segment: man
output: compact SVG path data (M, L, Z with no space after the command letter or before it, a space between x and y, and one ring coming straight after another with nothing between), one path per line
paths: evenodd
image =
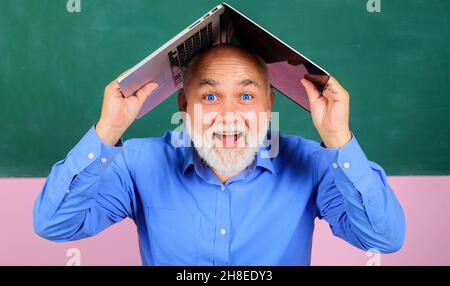
M161 138L133 139L122 143L121 136L135 119L141 106L158 84L150 83L140 89L136 96L124 98L115 80L106 87L100 119L62 161L55 164L36 202L34 212L34 228L40 236L53 241L71 241L95 235L107 227L128 217L134 220L138 231L141 257L144 265L309 265L314 221L318 217L327 221L335 235L364 250L375 249L382 253L394 252L402 247L405 231L404 214L388 183L383 169L375 163L368 161L349 128L349 95L334 78L330 78L322 94L309 79L298 79L307 91L314 125L323 140L322 144L295 136L279 135L278 151L275 157L266 156L267 146L262 145L268 130L274 96L271 90L265 64L258 56L232 45L218 45L202 53L191 61L186 72L184 88L179 93L177 100L187 132L168 132ZM188 138L195 148L180 145L181 138Z

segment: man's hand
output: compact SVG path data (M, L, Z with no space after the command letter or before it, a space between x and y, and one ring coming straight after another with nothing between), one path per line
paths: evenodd
M320 82L320 76L308 75L303 79L301 79L301 83L305 87L310 105L312 119L315 127L327 148L340 148L350 141L352 136L349 126L349 95L347 92L334 77L330 77L325 86L324 91L320 93L313 82Z
M117 80L113 80L105 89L101 113L100 119L96 125L96 131L103 143L113 145L117 143L122 135L126 130L134 121L147 98L158 86L158 84L153 82L144 85L141 89L136 92L136 96L125 97L121 91Z

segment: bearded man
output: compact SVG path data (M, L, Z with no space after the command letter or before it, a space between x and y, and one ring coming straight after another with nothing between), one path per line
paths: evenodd
M334 235L361 249L375 249L383 254L401 249L405 234L405 218L401 207L393 192L381 167L367 159L349 127L349 93L331 76L322 92L318 91L311 78L298 80L307 91L313 123L321 138L320 143L294 135L288 136L271 129L273 97L266 65L257 55L233 45L217 45L201 53L191 61L184 75L184 88L178 93L178 105L185 130L170 131L160 138L133 139L122 142L121 137L134 120L146 99L158 87L157 83L147 83L133 97L124 97L116 80L106 86L100 118L65 158L54 165L34 206L34 227L37 234L52 241L72 241L96 235L107 227L128 217L136 223L143 265L310 265L314 219L318 217L328 222Z

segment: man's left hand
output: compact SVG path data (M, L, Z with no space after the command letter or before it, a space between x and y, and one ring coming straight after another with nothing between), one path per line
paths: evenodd
M349 128L349 94L339 83L335 78L331 77L329 79L325 86L324 90L321 94L313 83L314 75L308 75L308 79L301 79L301 83L305 87L310 105L312 119L315 127L327 148L341 148L352 139L352 134Z

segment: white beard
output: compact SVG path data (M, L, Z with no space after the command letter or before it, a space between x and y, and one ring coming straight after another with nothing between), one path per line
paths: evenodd
M243 125L224 125L220 123L219 124L215 124L203 132L203 136L198 132L192 132L190 127L187 128L188 133L192 141L197 152L203 161L212 169L216 172L222 175L236 174L241 172L254 162L256 154L263 144L268 128L268 123L260 134L257 134L256 142L251 141L248 127ZM229 131L227 132L237 131L242 132L245 140L245 146L239 146L235 148L225 148L220 146L218 147L214 145L213 133L222 131Z

